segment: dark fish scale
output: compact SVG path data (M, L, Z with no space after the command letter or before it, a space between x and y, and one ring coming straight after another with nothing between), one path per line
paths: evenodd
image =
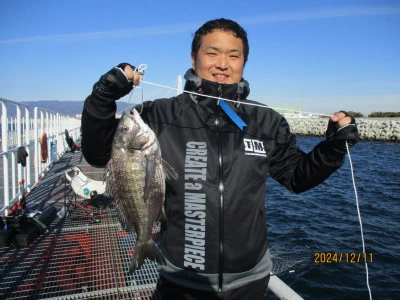
M165 176L163 170L160 147L154 133L143 121L134 109L132 114L124 112L117 128L113 142L111 158L107 167L107 189L114 195L114 199L117 205L118 216L122 226L129 231L136 230L137 240L130 268L131 272L142 265L146 257L160 261L165 260L152 239L152 230L154 223L161 215L165 193Z

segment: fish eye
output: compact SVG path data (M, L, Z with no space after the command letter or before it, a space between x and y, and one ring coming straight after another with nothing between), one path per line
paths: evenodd
M126 126L122 126L121 128L121 132L123 133L127 133L129 130L130 129Z

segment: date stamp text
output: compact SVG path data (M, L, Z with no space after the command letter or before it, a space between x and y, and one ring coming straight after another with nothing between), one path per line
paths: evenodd
M352 264L359 263L372 263L373 261L373 255L372 253L368 253L344 252L343 253L339 252L316 252L315 251L313 261L314 259L314 263L319 264L324 264L347 263Z

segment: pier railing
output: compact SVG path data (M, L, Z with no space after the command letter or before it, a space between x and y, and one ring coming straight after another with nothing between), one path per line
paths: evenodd
M0 213L7 213L7 209L10 207L35 185L39 181L52 165L56 161L69 149L65 139L65 129L76 140L80 134L80 120L73 117L54 112L36 107L34 109L34 117L30 116L29 105L6 99L0 98L1 110L1 135L0 140L1 144L0 163L2 170L0 177ZM21 161L21 158L25 160L25 167ZM25 158L24 153L28 154Z

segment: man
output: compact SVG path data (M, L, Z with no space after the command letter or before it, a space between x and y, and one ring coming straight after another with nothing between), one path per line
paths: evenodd
M192 68L186 74L185 92L170 99L160 99L143 103L141 116L157 135L164 159L178 172L178 180L167 183L166 200L166 219L163 231L162 250L167 263L160 266L159 292L167 299L264 299L272 265L267 248L267 237L265 207L265 184L268 174L294 193L300 193L321 183L342 165L346 151L346 141L351 146L357 142L358 132L353 119L343 112L332 115L327 132L327 140L319 143L308 155L299 149L286 121L281 115L271 109L247 104L255 103L246 99L249 93L249 84L242 77L249 50L247 35L243 28L231 20L217 19L206 23L196 31L192 44ZM83 137L82 146L86 160L93 165L104 166L110 158L112 140L118 122L115 118L116 100L127 94L143 79L130 64L123 63L102 76L94 86L92 93L86 100L82 118ZM237 103L225 102L217 98L235 100Z

